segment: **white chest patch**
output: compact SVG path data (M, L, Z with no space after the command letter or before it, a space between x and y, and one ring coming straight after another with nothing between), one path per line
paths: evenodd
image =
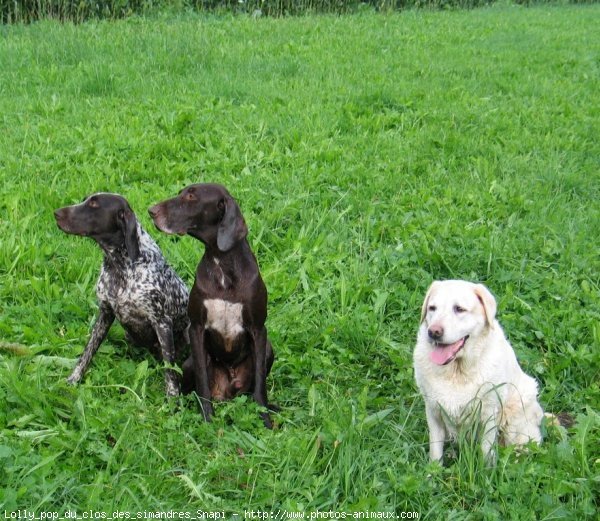
M207 311L207 329L211 329L216 331L227 341L233 340L244 331L243 326L242 311L243 307L243 303L233 303L219 299L209 299L204 301L204 305Z

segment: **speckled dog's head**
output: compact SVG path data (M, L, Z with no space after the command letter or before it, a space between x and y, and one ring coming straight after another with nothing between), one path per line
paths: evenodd
M139 242L137 234L137 220L126 199L118 194L104 193L96 193L86 198L82 203L57 209L54 213L59 228L66 233L93 238L105 251L126 247L128 256L135 261L139 255Z

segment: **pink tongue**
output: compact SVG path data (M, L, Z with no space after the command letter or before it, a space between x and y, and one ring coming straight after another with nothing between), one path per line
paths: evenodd
M430 358L435 364L442 365L446 364L462 347L464 343L464 339L461 339L456 342L452 344L440 344L436 345L433 350L430 354Z

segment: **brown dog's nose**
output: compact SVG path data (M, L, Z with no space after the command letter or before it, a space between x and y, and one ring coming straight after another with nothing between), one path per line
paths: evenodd
M444 332L444 330L442 326L435 324L428 328L428 334L430 338L434 340L438 340L443 336Z

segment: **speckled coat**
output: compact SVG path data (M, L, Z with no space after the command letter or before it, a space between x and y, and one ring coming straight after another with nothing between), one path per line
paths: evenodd
M95 352L106 335L115 317L125 329L129 341L137 345L149 348L158 354L167 362L173 364L181 349L188 341L187 332L189 324L187 313L188 291L183 281L166 262L158 246L146 231L137 222L137 235L139 246L139 255L135 261L131 260L124 245L118 248L103 248L105 256L97 286L97 294L100 311L87 346L68 382L75 383L81 379ZM179 380L175 371L167 370L165 375L167 395L175 395L179 393Z
M158 338L154 330L158 325L172 323L174 337L181 336L188 327L189 321L187 315L188 291L182 280L167 263L158 246L145 230L138 224L137 230L139 241L139 256L135 262L131 262L125 248L119 249L106 253L97 285L97 295L100 305L110 307L118 320L126 331L131 341L137 345L148 347L157 347Z

